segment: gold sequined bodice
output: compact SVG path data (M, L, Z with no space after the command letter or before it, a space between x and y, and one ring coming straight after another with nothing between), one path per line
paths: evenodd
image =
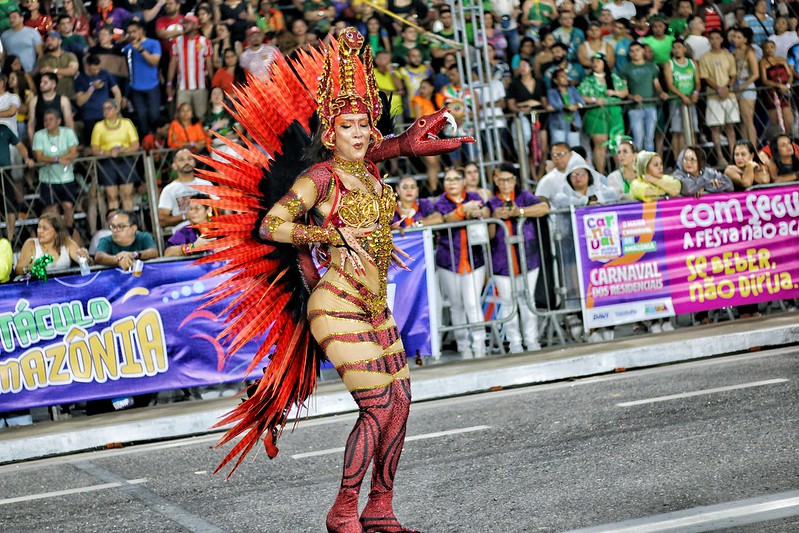
M375 262L379 279L378 290L367 298L368 311L370 315L375 316L384 311L387 304L387 291L388 271L393 250L393 241L391 231L391 223L396 206L396 196L390 185L383 184L381 193L369 192L357 189L345 192L342 196L337 207L337 216L331 217L333 224L359 228L377 227L370 234L359 239L359 243Z

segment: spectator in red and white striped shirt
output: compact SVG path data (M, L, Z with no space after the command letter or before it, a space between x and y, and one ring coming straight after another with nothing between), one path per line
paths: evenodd
M171 42L172 46L167 79L167 95L171 101L175 95L175 88L173 84L177 82L177 105L187 102L192 105L195 115L201 117L205 115L207 109L209 81L213 76L212 54L213 49L209 40L198 31L199 21L195 15L187 15L183 19L184 34L176 37Z

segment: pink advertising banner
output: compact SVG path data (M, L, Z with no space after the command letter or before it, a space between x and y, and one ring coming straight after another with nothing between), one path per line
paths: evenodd
M799 186L783 186L737 193L709 195L699 198L677 198L647 204L637 203L576 209L573 218L584 314L586 327L598 327L732 306L736 306L799 297Z

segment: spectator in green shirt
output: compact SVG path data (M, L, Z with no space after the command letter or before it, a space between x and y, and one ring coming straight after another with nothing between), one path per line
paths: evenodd
M673 36L666 33L668 27L664 19L658 17L650 19L651 30L651 34L641 39L640 42L649 46L652 50L654 54L654 61L655 65L660 66L668 62L671 57L672 44L674 40Z
M688 35L688 21L693 15L693 2L690 0L679 0L676 13L669 24L669 33L675 37L684 37Z
M9 14L13 11L19 12L20 8L19 3L14 0L0 0L0 33L10 29Z
M655 129L657 122L657 109L655 103L651 101L656 95L662 99L668 99L668 94L663 91L658 80L659 70L653 63L645 60L644 55L644 46L639 42L634 42L630 47L630 54L631 62L624 66L620 73L621 78L626 81L629 91L629 96L635 103L628 110L628 115L636 147L640 150L654 151L654 143Z
M684 132L682 107L686 106L692 122L694 131L698 131L698 121L696 105L699 95L700 80L698 68L694 61L686 56L687 48L682 39L678 37L673 44L672 51L673 58L664 65L664 77L667 88L672 96L669 105L670 127L672 134L672 149L673 153L679 154L684 146Z

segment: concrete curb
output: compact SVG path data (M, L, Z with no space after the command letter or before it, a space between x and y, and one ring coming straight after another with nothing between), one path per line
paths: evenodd
M799 342L799 326L794 315L784 315L771 318L732 322L709 327L680 329L672 333L638 337L600 344L570 346L564 349L546 350L534 353L436 365L413 370L413 401L422 401L481 392L493 389L536 384L612 372L620 368L632 369L741 352L757 347L781 346ZM231 397L226 399L184 403L18 428L10 428L0 432L0 464L10 463L107 447L111 443L127 443L175 438L207 433L213 424L234 405ZM308 415L312 417L327 416L355 411L355 406L349 394L340 383L322 384L310 404Z

